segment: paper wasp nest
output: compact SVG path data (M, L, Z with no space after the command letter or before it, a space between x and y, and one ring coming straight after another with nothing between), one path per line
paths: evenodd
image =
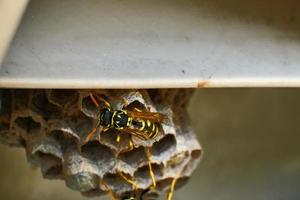
M10 145L24 147L26 151L29 163L39 166L44 177L50 179L63 179L69 188L79 191L86 196L95 196L107 193L107 188L100 184L103 180L119 198L124 195L133 193L133 188L116 172L121 172L127 176L133 178L138 187L136 194L147 190L152 184L147 161L146 147L150 147L153 155L151 161L157 184L156 190L161 193L168 190L174 177L179 176L177 187L185 183L199 162L202 153L201 148L194 134L188 125L188 116L186 110L187 104L194 90L182 89L156 89L152 90L96 90L92 91L86 90L3 90L2 99L2 109L0 117L0 142ZM153 112L160 112L168 115L168 120L162 125L160 133L154 140L146 141L133 137L135 148L128 152L128 134L122 134L120 143L116 142L117 132L112 129L104 133L99 128L92 140L84 144L85 138L96 124L97 109L92 102L89 96L89 91L104 96L109 102L113 109L121 109L124 103L121 99L126 99L131 107L136 107L142 110L149 109Z

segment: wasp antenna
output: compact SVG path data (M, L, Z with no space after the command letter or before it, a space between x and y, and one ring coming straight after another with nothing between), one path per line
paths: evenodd
M129 102L126 98L121 95L119 95L113 94L114 98L115 98L121 101L123 105L123 108L126 109L128 107L129 103Z
M97 101L92 93L89 93L89 95L92 101L95 105L98 109L99 107L99 105Z
M109 108L111 107L110 103L102 97L101 97L97 95L94 96L96 97L98 101L100 101L104 102L105 106Z

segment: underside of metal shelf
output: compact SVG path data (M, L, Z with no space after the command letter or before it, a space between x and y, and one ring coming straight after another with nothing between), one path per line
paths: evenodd
M218 87L296 87L300 86L300 44L299 37L300 1L252 1L248 2L235 0L218 1L202 0L149 0L105 1L56 0L46 1L32 0L28 7L13 41L3 62L0 74L0 87L37 88L133 88Z
M1 67L1 62L3 59L5 55L7 49L13 37L20 20L28 2L28 0L1 0L0 5L0 69Z

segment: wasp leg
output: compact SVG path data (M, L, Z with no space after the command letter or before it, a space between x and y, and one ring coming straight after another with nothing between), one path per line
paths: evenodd
M172 181L169 191L167 195L167 200L172 200L173 194L174 194L174 190L178 177L175 177Z
M138 187L135 181L128 178L121 172L118 171L118 173L125 181L131 185L134 192L134 195L128 198L124 198L124 200L136 200L136 192Z
M133 189L135 190L137 187L137 185L134 180L132 180L126 177L122 172L118 172L119 175L127 182L132 185Z
M178 179L182 173L186 165L187 162L188 164L189 159L178 172L176 176L172 181L170 188L167 195L167 200L172 200L172 199L174 192L176 183Z
M149 174L152 180L152 189L155 189L156 187L156 181L154 173L152 167L151 160L152 154L149 147L147 149L146 147L147 161L148 159Z
M98 127L94 127L92 130L87 136L84 142L85 143L89 142L94 135Z
M123 97L122 99L123 103L123 108L127 109L125 108L127 108L129 104L128 100Z
M118 153L123 152L119 149L121 149L120 144L121 139L121 135L118 131L116 134L117 134L116 142L117 142L118 149Z
M121 153L130 151L134 149L134 144L132 140L131 135L129 139L128 138L129 142L128 140L128 145L126 149L124 150L119 150L119 153L121 152ZM120 146L121 136L122 138L121 134L118 134L117 139L116 137L116 141L118 144L119 149L120 149Z
M97 124L87 136L84 142L84 144L91 140L97 130L100 125L100 121L98 121ZM100 135L98 136L100 137ZM100 142L100 138L99 139Z
M119 145L121 141L121 130L116 130L116 131L117 136L116 141Z
M121 140L121 134L118 133L116 140L117 143L119 144Z
M167 200L172 200L172 199L174 192L176 183L178 179L179 175L175 177L172 181L169 191L167 195Z
M133 138L130 138L128 143L129 149L128 151L130 151L134 149L134 145L132 139Z
M111 128L108 127L106 127L102 129L102 132L105 132L109 130Z

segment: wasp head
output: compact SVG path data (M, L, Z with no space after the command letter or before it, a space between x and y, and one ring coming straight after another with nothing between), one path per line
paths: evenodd
M100 113L100 125L104 126L105 127L109 127L111 123L112 117L113 114L109 108L105 108L101 110Z

